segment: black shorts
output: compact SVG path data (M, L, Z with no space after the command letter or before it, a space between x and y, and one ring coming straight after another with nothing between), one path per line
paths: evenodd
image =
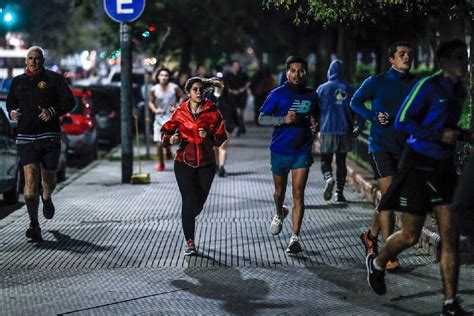
M58 168L60 155L61 144L59 140L55 139L49 140L41 140L29 143L17 145L17 152L19 159L20 165L23 166L30 164L37 163L41 163L43 167L47 170L55 171Z
M423 216L432 211L435 206L440 205L451 204L457 182L457 174L453 158L442 160L434 160L429 157L416 153L412 150L408 150L408 154L405 150L408 159L416 158L419 162L416 166L409 168L400 190L400 211L409 213L420 216Z
M370 157L369 161L372 167L374 174L374 179L378 179L383 178L390 176L394 176L396 174L401 156L401 153L385 152L375 152L373 153L369 153Z

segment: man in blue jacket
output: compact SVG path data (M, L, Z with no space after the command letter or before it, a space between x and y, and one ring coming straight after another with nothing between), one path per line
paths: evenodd
M336 59L330 64L327 75L328 81L318 87L316 91L320 98L321 106L320 129L320 138L321 170L326 184L323 196L324 200L330 200L332 196L332 192L335 182L336 184L335 201L341 203L346 202L343 192L347 173L346 160L347 152L351 151L354 147L354 138L360 127L354 128L354 116L350 108L349 103L354 92L354 88L343 79L343 62ZM334 181L332 169L332 162L334 154L336 157L336 181Z
M271 91L260 110L259 123L263 125L274 126L271 145L271 167L275 187L274 200L277 214L273 218L270 229L272 234L276 235L281 232L284 218L288 215L288 209L283 204L285 197L289 171L291 171L292 179L293 206L292 211L292 235L286 253L295 254L302 251L299 238L299 234L304 214L304 192L310 168L313 162L312 153L313 138L319 118L319 99L315 91L306 87L307 62L303 58L291 56L287 60L286 64L287 74L287 83Z
M412 50L410 44L406 42L396 42L390 46L388 53L391 66L389 71L380 75L372 76L365 80L359 89L355 93L349 106L359 115L372 123L369 136L369 146L368 150L372 167L374 172L374 177L378 182L381 193L384 194L389 186L396 172L406 136L393 128L393 121L405 97L411 89L415 82L414 76L409 73L412 65ZM366 249L366 253L377 253L377 238L380 231L385 240L394 232L394 212L379 212L375 211L370 229L362 233L360 237ZM387 264L387 270L392 271L400 269L398 258L392 258ZM371 101L370 109L363 104L367 101Z
M459 236L457 213L450 208L457 180L457 175L454 163L455 141L472 139L472 134L462 131L457 125L460 118L467 93L462 80L466 77L468 63L467 46L462 40L452 40L440 44L436 52L436 57L441 69L433 75L419 81L405 100L395 120L395 127L410 135L406 143L398 172L379 205L379 209L387 209L398 206L403 215L402 219L403 227L387 239L379 254L368 254L366 261L369 284L377 294L382 295L386 292L383 268L389 260L404 250L416 244L425 221L427 212L434 210L441 239L441 258L440 262L445 300L442 309L442 315L465 315L456 299L459 270L458 252Z

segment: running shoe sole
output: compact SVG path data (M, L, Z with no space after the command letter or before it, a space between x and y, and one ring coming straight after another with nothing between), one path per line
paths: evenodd
M185 257L186 256L192 256L197 254L197 251L196 250L192 250L188 252L187 251L186 249L184 252Z
M332 192L335 184L335 180L333 179L331 179L326 182L326 184L325 189L323 195L324 200L328 201L330 200L332 196Z

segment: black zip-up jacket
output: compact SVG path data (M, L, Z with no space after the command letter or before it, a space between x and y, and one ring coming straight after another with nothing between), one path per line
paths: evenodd
M28 142L44 139L61 138L61 131L59 117L73 109L75 104L75 100L69 87L65 79L60 75L52 71L45 69L37 75L31 76L24 74L17 76L12 81L6 104L9 115L13 109L20 109L21 116L18 121L17 138L17 143ZM51 119L45 122L38 117L41 112L41 108L46 108L51 115Z

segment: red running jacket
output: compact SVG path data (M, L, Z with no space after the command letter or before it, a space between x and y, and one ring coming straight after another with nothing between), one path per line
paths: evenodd
M170 146L170 137L178 131L180 138L179 147L176 153L175 160L183 162L193 167L201 167L215 163L214 146L219 147L227 138L224 126L224 121L222 116L212 101L205 99L201 112L194 117L190 109L189 100L182 103L174 112L169 120L162 126L161 130L162 142L165 147ZM203 127L207 132L207 137L204 139L199 136L198 129Z

